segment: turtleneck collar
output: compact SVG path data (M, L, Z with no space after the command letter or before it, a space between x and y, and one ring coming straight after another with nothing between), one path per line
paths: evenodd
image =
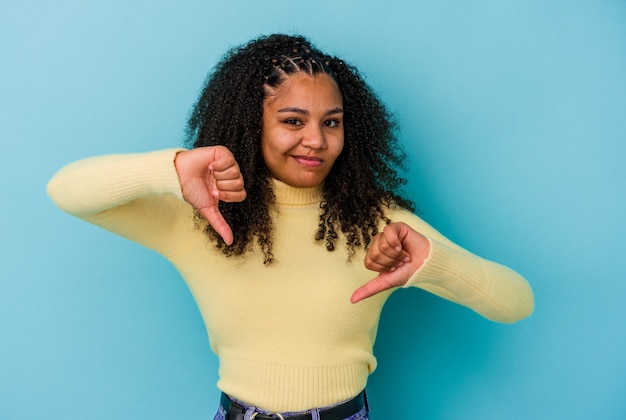
M323 199L323 187L321 186L308 188L296 188L276 179L272 179L272 186L276 199L276 204L282 206L305 207L305 206L316 205Z

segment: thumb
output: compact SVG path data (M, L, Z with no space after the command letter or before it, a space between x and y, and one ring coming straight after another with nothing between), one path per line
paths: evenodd
M381 273L376 277L358 288L351 296L351 303L356 303L388 289L404 284L400 279L404 276L396 271Z
M232 245L234 238L232 230L228 224L219 210L218 206L216 205L214 206L206 207L198 210L202 215L209 223L213 228L222 238L227 245Z

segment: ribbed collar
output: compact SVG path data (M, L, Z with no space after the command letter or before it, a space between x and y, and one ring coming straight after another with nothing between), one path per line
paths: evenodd
M293 187L279 180L273 179L272 184L273 191L276 197L276 204L283 206L303 207L313 205L317 205L323 198L323 186L308 188L299 188Z

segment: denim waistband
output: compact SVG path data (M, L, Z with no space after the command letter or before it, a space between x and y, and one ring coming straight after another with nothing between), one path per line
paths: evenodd
M369 409L364 391L352 399L332 406L311 409L304 411L276 413L260 409L244 402L228 396L222 393L219 410L214 420L264 420L273 419L296 420L367 420Z

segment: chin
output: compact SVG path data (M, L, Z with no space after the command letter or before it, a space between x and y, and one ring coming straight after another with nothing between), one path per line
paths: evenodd
M318 176L310 176L311 174L305 174L305 176L299 177L279 177L275 176L275 178L288 185L292 187L299 188L312 188L321 186L324 183L325 177L318 174L314 174Z

